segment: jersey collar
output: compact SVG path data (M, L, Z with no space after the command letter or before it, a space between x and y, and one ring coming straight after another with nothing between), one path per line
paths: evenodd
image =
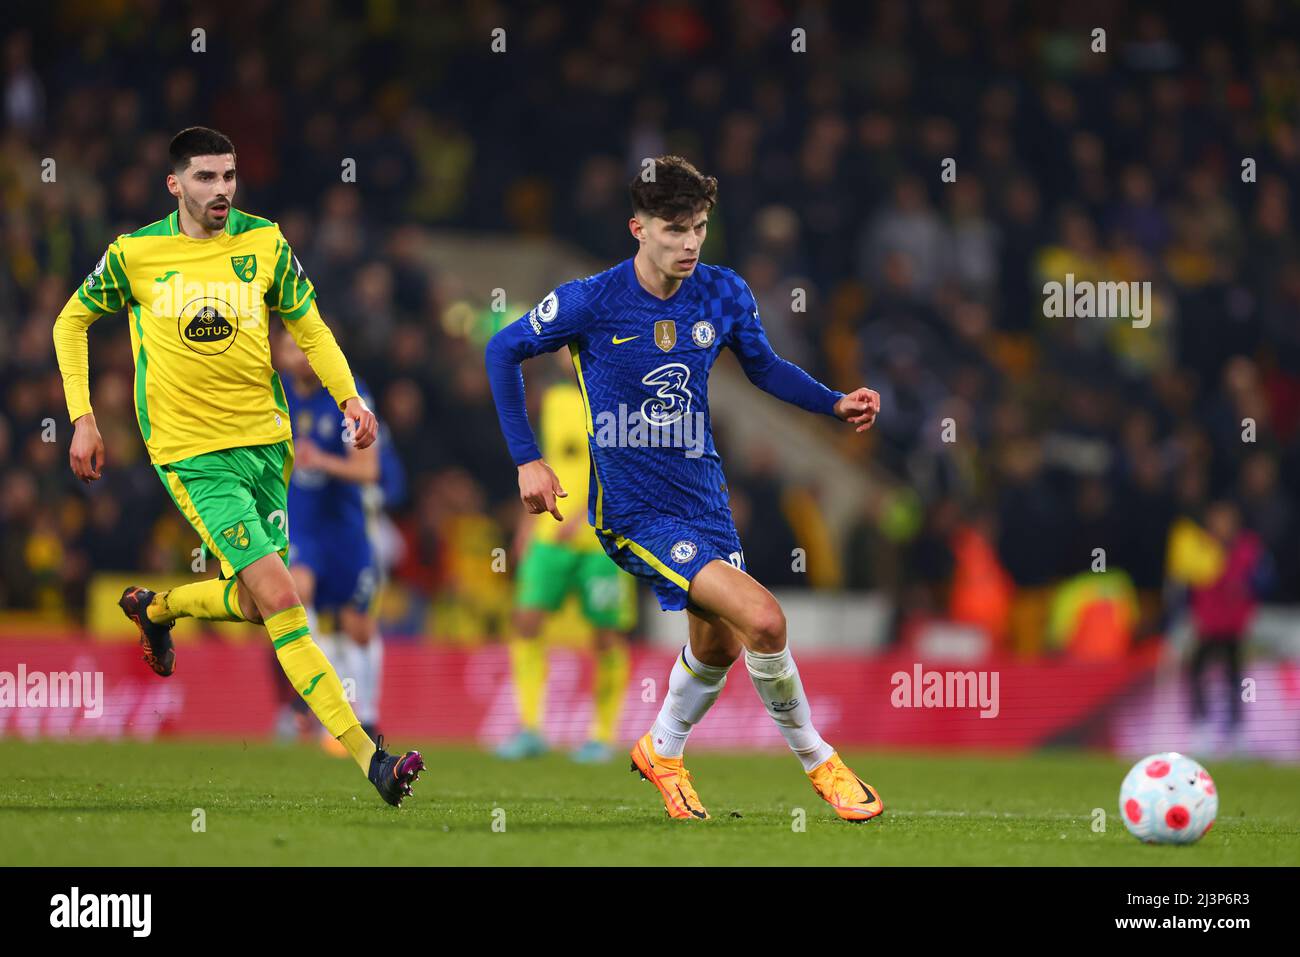
M176 237L188 242L197 243L205 243L214 242L225 245L234 237L230 230L234 209L231 205L222 233L210 239L196 239L185 234L179 229L179 215L178 210L172 210L167 219L169 235Z

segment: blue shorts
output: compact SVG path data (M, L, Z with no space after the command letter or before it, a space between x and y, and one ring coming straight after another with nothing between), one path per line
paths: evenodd
M301 564L311 569L315 578L314 606L318 610L335 610L345 607L351 607L368 614L378 589L379 577L370 542L365 535L347 535L338 540L325 541L319 538L303 534L296 528L289 547L290 564Z
M712 512L687 519L659 514L610 523L613 527L599 531L598 537L609 556L624 570L652 585L662 609L670 611L686 608L690 582L704 566L715 559L722 559L743 570L745 566L740 542L729 507L724 506Z

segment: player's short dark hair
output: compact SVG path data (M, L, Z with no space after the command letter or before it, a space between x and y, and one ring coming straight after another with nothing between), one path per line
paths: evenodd
M635 214L647 214L671 221L703 211L711 211L717 201L718 182L715 177L703 175L694 165L682 157L674 155L656 157L651 180L648 167L634 177L629 187L632 206Z
M169 148L169 156L173 172L179 174L187 168L191 159L196 156L234 154L235 150L230 139L219 131L207 127L195 126L180 131L171 141Z

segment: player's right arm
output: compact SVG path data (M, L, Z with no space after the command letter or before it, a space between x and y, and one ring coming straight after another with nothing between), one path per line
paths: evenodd
M71 297L54 322L53 337L56 357L62 378L70 421L74 423L74 433L69 452L71 469L85 483L101 478L104 461L104 448L90 402L88 379L88 328L101 316L118 312L131 300L131 292L119 241L114 241L91 273Z
M590 314L586 306L586 288L584 282L576 281L561 285L528 313L498 331L488 343L485 355L487 372L503 433L518 471L520 497L530 513L550 512L558 522L564 520L556 505L556 498L567 496L554 472L543 460L527 415L526 400L521 364L523 360L547 352L553 352L572 341L581 341Z

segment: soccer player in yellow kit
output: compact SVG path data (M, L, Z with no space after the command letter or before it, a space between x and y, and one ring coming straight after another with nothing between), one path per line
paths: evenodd
M270 361L269 315L277 312L354 430L356 447L364 449L376 440L377 420L358 395L347 361L315 306L315 291L276 224L233 208L236 174L234 146L218 131L192 126L172 139L167 187L178 207L166 218L116 239L58 316L52 333L74 434L69 452L72 471L86 483L100 478L105 452L89 400L87 328L101 316L127 309L135 368L135 405L139 427L156 472L175 503L221 566L221 577L185 585L160 594L132 585L119 602L137 628L146 663L161 677L174 673L176 653L169 632L178 617L264 624L285 674L330 734L339 740L388 803L399 807L425 765L418 751L391 756L367 736L346 698L339 676L312 638L305 611L288 570L287 486L294 458L290 419L282 385Z
M547 749L542 733L547 661L540 633L546 615L558 611L571 591L578 594L584 615L594 628L593 718L587 741L571 757L580 764L608 762L628 680L629 660L624 634L635 622L635 581L610 559L594 536L579 533L578 523L556 523L547 516L538 516L522 528L528 542L519 567L514 622L517 637L511 642L510 655L521 729L496 750L499 757L514 760L542 755ZM551 385L543 394L541 415L542 447L563 488L580 501L586 499L590 468L583 401L578 385L571 381Z

